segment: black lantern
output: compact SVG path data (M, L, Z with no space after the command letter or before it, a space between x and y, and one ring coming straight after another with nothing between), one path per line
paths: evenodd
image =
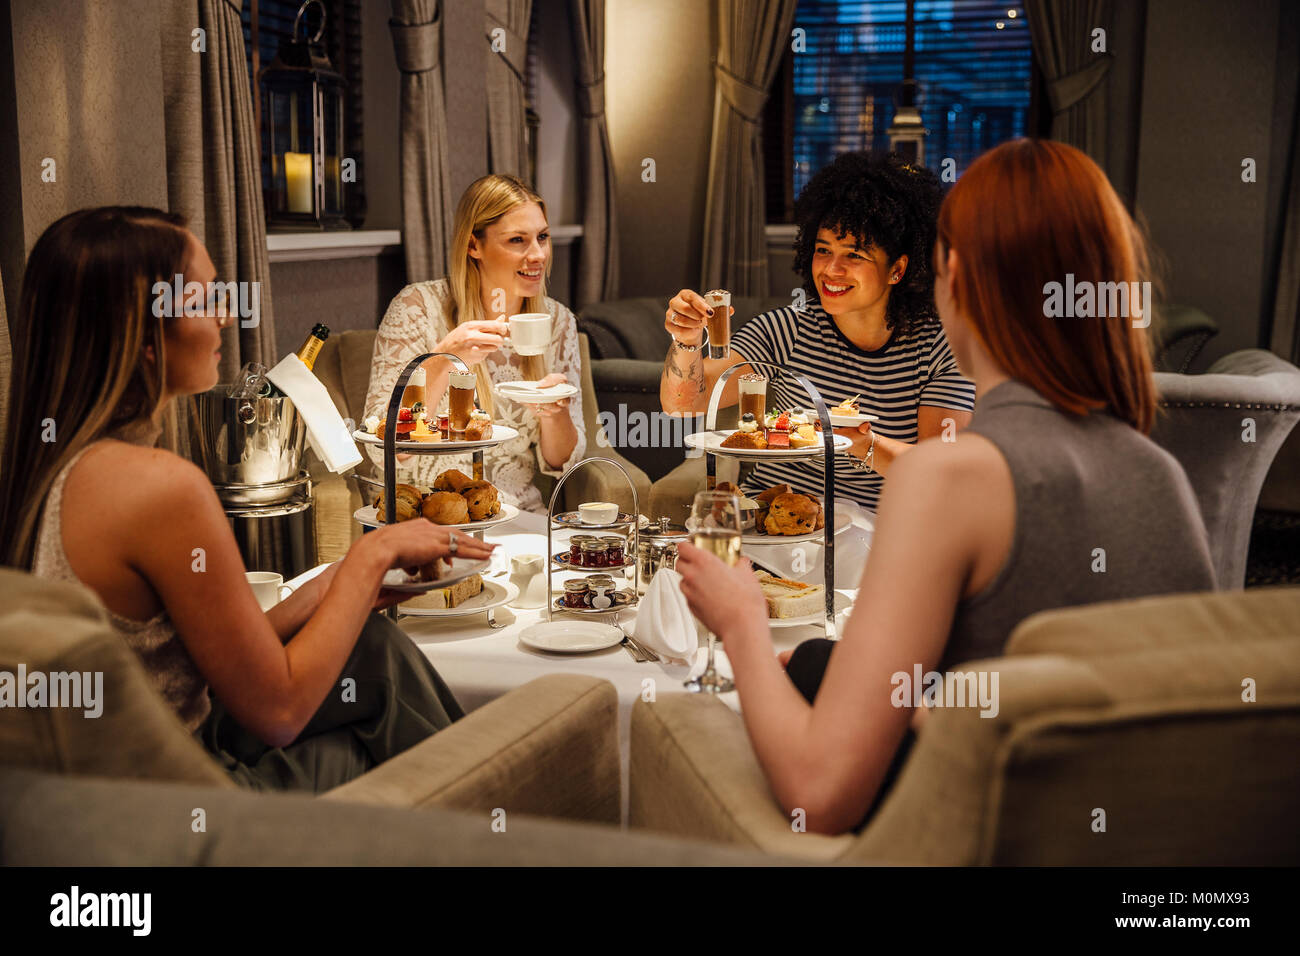
M346 82L331 64L320 43L325 28L325 9L320 0L307 0L299 8L290 37L280 43L275 59L259 73L262 105L263 180L268 229L285 230L350 228L344 220L343 91ZM320 24L314 35L306 37L305 13L312 4L320 8ZM303 39L299 39L299 25L303 25Z

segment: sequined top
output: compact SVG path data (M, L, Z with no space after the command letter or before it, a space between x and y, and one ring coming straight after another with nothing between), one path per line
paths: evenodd
M138 656L155 687L176 713L188 731L193 732L205 721L211 708L206 681L196 667L164 608L159 614L146 621L129 620L106 609L112 627ZM79 459L98 443L93 443L77 453L58 474L51 486L37 534L33 573L45 578L82 584L69 564L62 542L61 502L64 485L68 474Z

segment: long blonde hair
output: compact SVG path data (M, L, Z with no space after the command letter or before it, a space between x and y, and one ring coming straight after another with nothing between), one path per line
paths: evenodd
M10 412L3 448L3 473L0 477L0 540L4 564L31 569L39 521L54 478L82 449L120 428L152 417L160 407L165 379L164 320L153 310L153 286L183 272L189 237L182 217L149 207L115 206L81 210L62 217L44 231L28 258L13 329L13 372L10 385ZM146 345L155 348L155 363L140 361Z
M487 227L518 206L530 202L536 203L546 218L546 204L538 194L516 177L491 173L475 181L467 188L458 205L449 257L450 265L449 284L452 301L451 327L455 328L463 322L485 320L481 296L481 265L469 254L470 236L483 242ZM546 312L546 286L554 258L548 254L541 288L537 295L524 298L522 312ZM492 385L484 363L477 366L477 393L480 405L488 414L493 414ZM539 356L521 356L523 378L536 381L547 374L545 355Z

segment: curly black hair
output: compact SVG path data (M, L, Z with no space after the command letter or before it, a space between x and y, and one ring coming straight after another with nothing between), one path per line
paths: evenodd
M833 229L838 236L853 235L863 247L879 244L892 262L905 254L909 258L905 275L889 294L885 322L890 329L905 331L935 319L931 259L942 192L939 180L929 169L909 164L896 153L847 152L816 173L797 199L794 218L799 227L794 246L794 269L804 280L804 289L814 301L819 294L812 277L811 267L819 228Z

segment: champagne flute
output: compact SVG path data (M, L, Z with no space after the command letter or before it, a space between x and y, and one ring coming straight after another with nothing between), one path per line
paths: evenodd
M691 516L687 526L692 534L692 542L695 546L712 553L729 565L736 565L741 553L741 522L739 500L734 494L715 491L704 491L695 495ZM689 692L725 693L735 689L733 681L719 676L715 668L715 653L716 637L710 629L707 639L708 653L706 669L700 677L683 682Z

